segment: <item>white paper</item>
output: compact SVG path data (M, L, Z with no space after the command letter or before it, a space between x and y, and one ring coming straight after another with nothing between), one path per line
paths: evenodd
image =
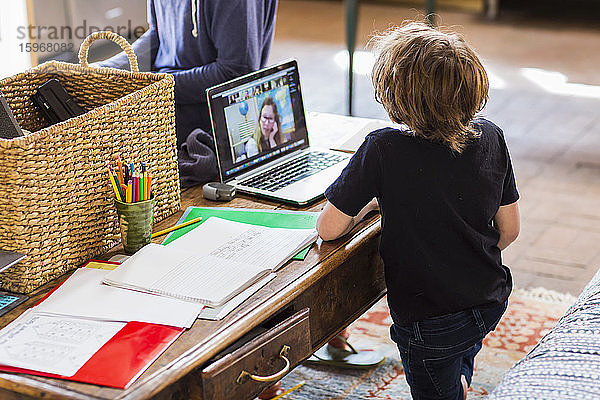
M317 236L315 229L296 229L268 228L211 217L201 225L166 246L151 244L146 246L116 269L108 274L104 281L109 284L203 303L213 306L219 306L269 271L277 269L300 250L316 240Z
M166 246L182 253L187 252L204 253L224 260L258 266L259 270L276 269L284 263L298 251L302 249L315 240L317 235L315 229L302 229L268 228L249 224L245 224L212 217L198 227L172 242ZM204 247L203 251L194 250L200 246Z
M307 129L309 133L310 144L314 147L329 148L334 148L351 136L362 129L366 125L374 120L371 119L334 114L327 113L309 112L307 119Z
M197 299L209 303L222 304L233 291L248 282L256 280L261 273L266 273L263 269L255 265L238 262L208 255L209 256L192 256L172 269L155 282L149 285L149 289L155 293L174 294L186 299Z
M264 286L269 282L276 277L276 273L272 273L232 298L221 306L213 308L208 306L203 309L198 316L198 319L215 320L221 320L242 303Z
M95 321L62 316L46 315L32 311L28 311L19 318L0 331L0 364L70 377L76 373L97 351L121 329L126 325L126 323L106 321Z
M311 146L328 148L334 150L338 150L346 152L355 152L363 142L366 135L375 130L387 127L393 127L399 129L408 129L405 125L396 124L388 120L356 117L326 113L310 112L307 121L307 128L310 134Z
M191 327L204 305L186 301L103 285L102 280L111 271L88 268L80 268L64 283L36 308L37 311L62 315L67 315L101 320L124 321L135 321L187 328Z

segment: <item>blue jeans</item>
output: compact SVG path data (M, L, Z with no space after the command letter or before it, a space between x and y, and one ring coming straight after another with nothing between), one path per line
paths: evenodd
M463 374L470 386L473 373L474 357L481 350L483 338L490 332L494 330L507 307L507 302L501 305L492 307L477 307L472 309L407 324L393 324L391 328L391 337L398 346L407 381L411 389L413 400L438 399L463 400L463 390L460 378Z

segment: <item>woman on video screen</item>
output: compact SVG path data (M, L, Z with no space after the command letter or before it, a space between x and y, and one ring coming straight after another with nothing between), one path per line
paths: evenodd
M249 140L246 146L246 152L248 157L252 156L269 149L274 148L283 143L281 128L281 120L276 103L275 102L272 97L266 97L263 102L259 114L259 119L256 130L253 136L253 140Z

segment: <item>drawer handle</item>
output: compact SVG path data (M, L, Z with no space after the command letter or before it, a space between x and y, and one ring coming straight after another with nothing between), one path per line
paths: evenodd
M248 377L253 380L260 382L274 382L279 380L285 376L289 372L290 366L290 361L286 356L289 350L290 350L290 346L284 345L280 351L279 356L284 360L286 364L282 370L272 375L266 376L254 375L247 372L243 370L238 377L236 381L238 384L242 384Z

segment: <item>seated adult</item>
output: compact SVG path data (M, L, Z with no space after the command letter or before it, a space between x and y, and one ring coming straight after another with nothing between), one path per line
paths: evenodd
M266 97L264 100L260 109L258 123L253 137L246 142L246 154L248 158L261 152L278 146L283 143L281 124L281 118L276 104L272 97Z
M175 100L177 144L180 149L180 171L183 185L188 185L208 180L216 174L216 161L211 136L207 134L211 129L206 92L207 88L264 67L267 61L274 33L277 0L148 0L148 16L149 30L132 44L142 70L172 74L175 79ZM99 64L106 67L128 68L128 60L123 52ZM213 148L212 152L206 150L207 146Z

